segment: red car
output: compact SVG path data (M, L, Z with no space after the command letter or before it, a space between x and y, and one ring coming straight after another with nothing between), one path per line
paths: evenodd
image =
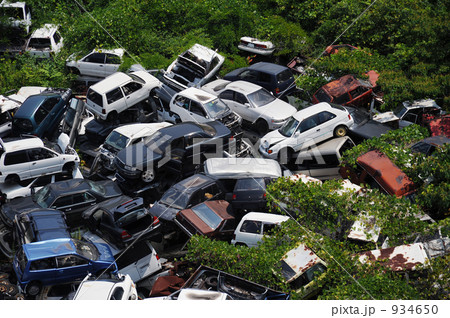
M346 106L353 106L358 107L363 106L367 106L373 98L373 93L379 89L376 83L379 76L379 74L374 71L370 71L365 74L369 76L368 80L359 79L354 75L346 75L321 87L321 88L314 93L312 100L314 104L321 102L325 102L338 104Z
M324 56L328 56L332 54L336 54L339 50L340 49L345 48L343 49L353 50L358 49L357 47L347 44L339 44L337 45L333 45L329 46L325 49Z

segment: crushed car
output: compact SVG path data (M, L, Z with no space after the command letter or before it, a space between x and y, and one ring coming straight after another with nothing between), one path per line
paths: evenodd
M238 49L251 53L256 54L267 56L272 54L275 50L275 48L274 44L270 41L263 41L256 38L245 36L240 38L240 41L238 45Z
M32 34L28 40L24 51L33 56L40 58L49 58L59 53L63 46L63 39L58 30L58 25L46 24L41 28L34 30Z

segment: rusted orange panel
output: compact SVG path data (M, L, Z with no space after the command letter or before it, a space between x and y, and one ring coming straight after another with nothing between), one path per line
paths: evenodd
M352 90L361 85L361 84L358 80L354 75L346 75L342 77L323 86L323 89L327 91L329 94L335 98L340 96L345 93L347 93Z
M398 197L402 197L411 193L415 190L415 185L411 179L402 171L384 154L376 150L368 152L357 159L357 162L370 176L374 178L377 183L389 194L394 195Z

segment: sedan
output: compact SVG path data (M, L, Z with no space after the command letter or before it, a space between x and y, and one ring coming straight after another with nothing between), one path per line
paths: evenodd
M322 102L297 112L279 129L266 134L262 139L259 151L265 157L272 159L278 159L282 163L288 163L292 157L294 153L313 145L334 137L342 137L346 135L349 129L353 124L353 119L347 110L343 106Z
M261 134L265 134L269 130L279 129L286 121L291 116L295 114L296 108L289 104L275 97L268 91L264 88L258 85L245 81L238 81L232 82L224 80L217 80L202 87L202 89L218 96L235 112L241 116L244 120L254 125L255 129Z

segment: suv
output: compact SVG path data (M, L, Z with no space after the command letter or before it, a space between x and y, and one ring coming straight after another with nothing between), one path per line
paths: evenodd
M171 123L164 122L160 123L138 123L125 125L115 128L107 137L104 143L99 148L100 153L99 154L103 168L110 171L114 171L114 159L118 152L127 147L135 144L154 134L158 130L172 125Z
M122 58L124 54L124 49L103 50L99 50L95 49L92 52L81 58L77 59L80 52L70 55L66 61L66 66L69 70L71 72L78 75L83 75L103 78L108 76L116 72L119 68L122 62Z
M284 97L296 90L295 80L291 71L288 67L266 62L258 62L248 67L240 68L233 71L225 75L223 79L231 81L244 80L256 84L265 88L273 93L278 98Z
M51 149L45 146L43 141L39 138L35 137L24 138L0 139L0 183L16 183L24 180L61 172L66 172L71 175L78 166L80 161L78 155L75 150L67 146L64 153L59 148L55 147Z
M60 34L58 30L58 26L50 24L45 24L43 28L38 29L33 32L31 36L28 40L25 49L30 55L35 56L41 58L49 58L53 54L58 54L63 46L63 39Z
M231 82L223 80L217 80L203 86L202 89L216 95L221 99L235 112L241 116L243 120L254 125L254 127L259 134L263 135L269 130L277 129L284 124L285 121L296 112L296 108L289 104L281 100L276 98L264 88L258 85L244 81L239 81Z
M333 137L342 137L346 135L349 129L353 124L353 119L347 110L342 106L323 102L299 111L291 117L282 127L277 130L270 132L263 137L259 149L260 152L264 157L281 160L284 165L292 159L293 154L300 151L306 147L324 141Z
M232 130L236 132L242 121L242 118L228 107L220 98L198 88L190 87L174 95L171 100L170 105L170 111L178 115L179 119L183 122L191 121L199 123L203 123L213 120L218 120Z
M370 71L366 73L369 76L369 80L358 79L355 75L346 75L321 87L321 88L314 93L312 100L314 104L321 102L334 103L342 105L361 106L367 106L373 98L373 95L379 88L376 83L379 76L375 71Z
M117 272L117 266L110 248L105 244L93 244L69 238L61 238L31 243L22 245L16 254L13 263L13 267L17 277L18 283L25 292L31 296L35 296L39 294L43 286L53 285L70 282L84 278L87 272L96 274L97 276L107 270L113 273Z
M230 243L236 245L241 245L251 247L256 247L261 240L263 236L268 234L268 232L272 231L275 227L288 220L290 218L286 216L268 213L254 212L249 212L243 217L234 232L233 238Z
M173 172L176 178L193 174L196 166L200 164L205 154L220 153L228 147L228 143L231 136L231 131L221 123L216 121L212 121L204 124L198 124L190 122L182 123L161 129L157 132L140 143L127 147L119 152L115 158L116 176L118 181L124 185L127 180L134 180L134 185L136 180L141 180L146 183L153 182L158 175L163 182L168 182L161 179L165 172Z
M171 84L178 90L182 90L192 86L200 87L202 85L208 82L218 71L224 62L224 57L217 53L217 52L199 44L196 44L186 51L179 55L177 59L171 63L163 75L165 80Z
M57 90L49 90L36 95L32 95L25 100L14 115L12 127L12 131L13 135L28 134L34 135L41 138L45 137L52 138L58 130L61 121L69 104L72 93L71 89L63 90L62 88Z
M155 88L160 86L161 82L155 77L144 71L139 71L126 74L121 72L117 72L109 76L103 80L93 85L88 89L86 97L86 108L90 111L99 119L111 121L117 119L119 114L137 104L148 100L151 91Z
M109 180L96 182L84 179L72 179L49 184L33 194L31 197L19 198L14 199L0 207L0 216L5 225L11 226L16 214L36 208L52 208L57 209L65 213L69 226L73 227L78 226L81 222L81 212L87 209L87 208L107 199L118 196L122 194L119 188L114 182Z

